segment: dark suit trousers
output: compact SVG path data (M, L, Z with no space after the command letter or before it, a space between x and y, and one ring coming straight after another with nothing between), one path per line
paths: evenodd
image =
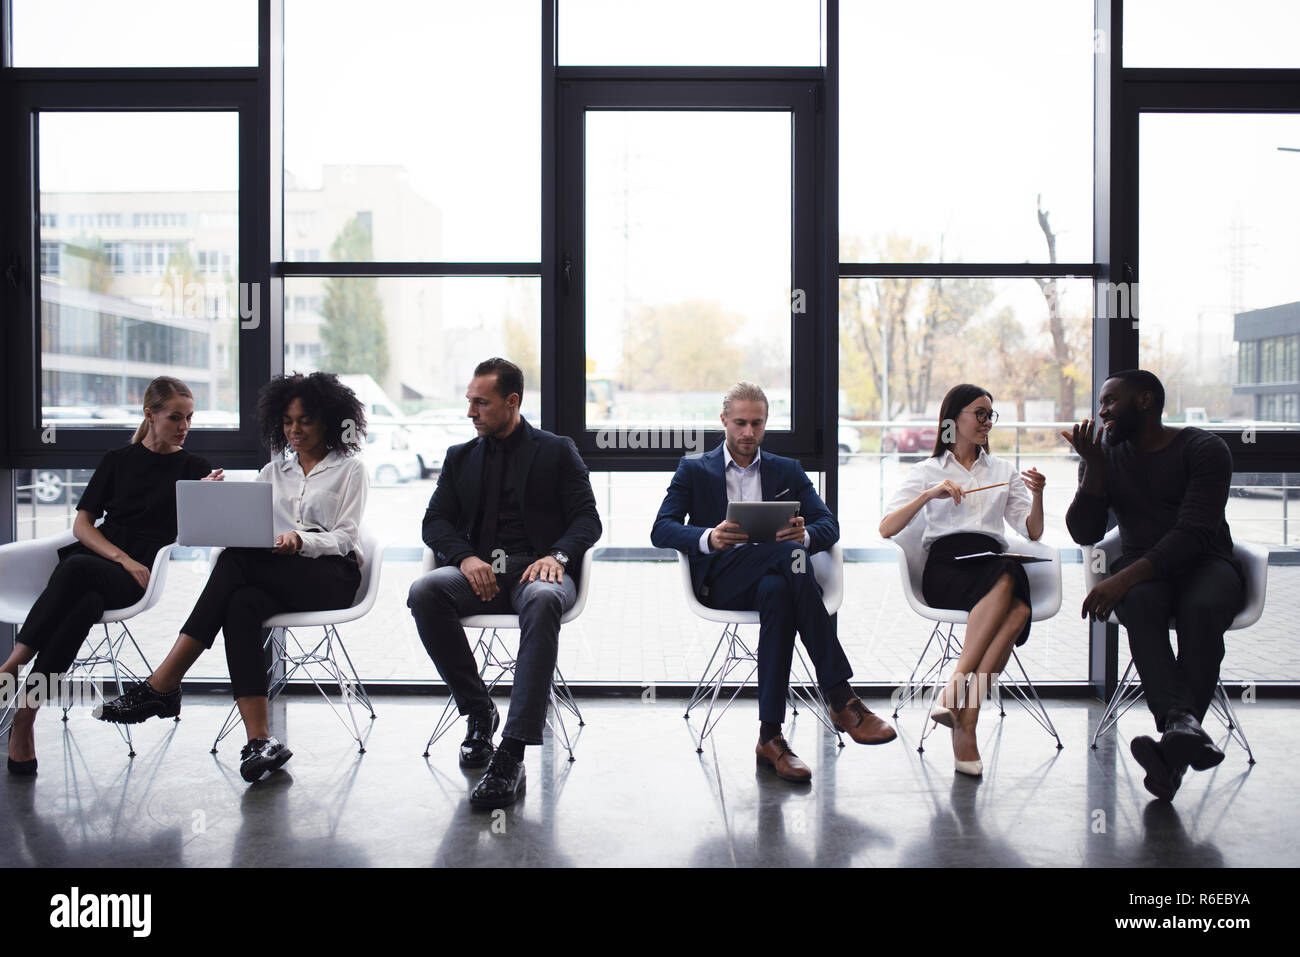
M33 606L16 640L38 652L28 679L43 674L47 678L67 672L81 644L106 610L129 607L142 598L143 590L121 565L96 555L74 554L61 561L52 574L46 588Z
M700 597L701 603L716 609L757 610L760 615L758 655L759 715L761 721L783 723L796 630L802 637L821 689L825 690L852 677L852 670L823 604L821 590L814 576L810 555L800 543L772 543L740 546L715 553L703 581L708 593ZM796 551L804 551L803 571L796 571Z
M561 584L539 581L520 584L519 578L536 556L509 556L506 573L496 575L499 592L487 603L473 593L470 583L458 567L444 565L418 578L409 589L408 603L421 639L441 677L446 682L461 714L479 713L491 707L491 699L459 618L479 614L518 615L520 627L520 641L512 683L509 713L501 734L529 744L541 744L557 655L561 616L576 602L577 590L573 577L566 573Z
M1244 604L1244 587L1234 567L1222 558L1207 557L1194 565L1178 580L1154 579L1138 584L1127 592L1115 610L1127 630L1132 657L1158 730L1163 732L1166 713L1174 707L1191 712L1199 721L1203 721L1219 681L1219 669L1224 653L1224 633ZM1171 618L1177 633L1178 653L1176 658L1168 636Z
M288 612L318 611L351 606L360 582L360 570L354 558L335 555L312 558L294 555L275 555L266 549L228 548L222 552L181 632L210 647L219 629L223 634L234 698L264 696L268 693L269 650L262 622L273 615Z

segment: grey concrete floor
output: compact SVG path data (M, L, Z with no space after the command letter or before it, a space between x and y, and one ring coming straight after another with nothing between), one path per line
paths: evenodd
M189 695L180 722L154 721L136 728L134 760L115 730L75 710L65 725L53 708L41 712L36 729L41 771L35 779L0 776L0 866L127 867L386 866L936 866L1187 867L1300 865L1300 817L1294 799L1300 780L1289 736L1296 703L1270 700L1236 706L1259 763L1251 768L1239 746L1226 742L1227 759L1216 771L1190 775L1172 805L1150 800L1126 745L1130 735L1151 732L1148 713L1135 707L1095 751L1087 745L1102 704L1085 699L1047 701L1064 750L1012 702L1002 720L990 709L981 718L982 781L954 775L947 731L939 729L917 753L922 711L902 711L898 740L885 746L840 748L806 711L785 726L792 746L814 769L811 785L793 786L755 769L756 702L741 698L696 754L699 713L686 723L681 699L580 699L586 726L575 728L575 763L551 740L527 754L528 793L521 802L500 812L473 811L466 798L479 774L457 768L458 725L423 758L424 745L445 699L433 696L377 697L378 720L367 722L364 755L321 699L291 695L273 707L275 730L296 752L284 771L251 788L238 777L239 731L213 756L208 749L229 705L221 695ZM889 712L884 700L867 702L878 714ZM1211 719L1206 726L1219 740L1225 731Z

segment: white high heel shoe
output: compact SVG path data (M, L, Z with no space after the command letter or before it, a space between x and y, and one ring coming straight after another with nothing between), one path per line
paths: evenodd
M956 717L954 712L950 709L937 704L932 707L931 714L931 718L936 726L941 725L951 730L955 728Z
M982 760L978 759L971 761L965 761L954 759L955 770L960 773L976 777L982 776Z

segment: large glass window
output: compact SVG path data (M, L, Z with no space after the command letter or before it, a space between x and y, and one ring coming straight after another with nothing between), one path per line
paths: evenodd
M368 219L374 260L536 262L540 257L540 6L533 0L505 0L488 4L419 4L381 0L365 4L363 16L351 0L287 0L284 10L285 252L312 250L305 258L349 260L349 250L315 238L321 233L333 238L350 219Z
M936 0L924 3L840 3L840 256L844 262L1090 262L1092 258L1092 171L1094 45L1092 0L997 0L972 4L962 0ZM1049 228L1055 238L1055 257L1050 256L1044 235Z
M1245 68L1300 68L1300 48L1295 41L1300 34L1300 7L1290 0L1235 0L1229 5L1217 0L1124 0L1124 67Z
M790 428L791 234L791 115L783 112L591 111L587 112L585 178L587 429L631 423L666 427L693 425L718 426L718 396L739 378L762 383L784 420L773 427Z
M149 0L113 0L104 3L87 0L12 0L13 36L13 64L19 67L154 67L257 66L258 0Z
M558 0L558 62L562 65L642 65L783 66L820 65L822 61L821 0L659 0L651 5L636 0Z
M233 427L238 417L238 335L241 313L252 307L238 287L238 115L232 112L46 112L38 114L40 206L40 379L42 423L83 427L120 427L138 423L140 401L148 381L159 374L177 375L191 387L196 401L196 425ZM160 144L203 143L204 149L183 151Z
M1140 336L1141 364L1161 377L1167 387L1166 417L1172 421L1289 427L1275 395L1299 392L1287 343L1300 333L1300 280L1293 265L1300 259L1300 236L1294 228L1300 217L1300 153L1287 148L1300 148L1300 114L1143 113L1139 120Z

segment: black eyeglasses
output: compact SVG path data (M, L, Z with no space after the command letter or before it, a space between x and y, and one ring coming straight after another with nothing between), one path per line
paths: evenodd
M972 410L963 410L963 412L968 412L974 415L980 424L989 423L996 423L999 416L996 411L980 408Z

